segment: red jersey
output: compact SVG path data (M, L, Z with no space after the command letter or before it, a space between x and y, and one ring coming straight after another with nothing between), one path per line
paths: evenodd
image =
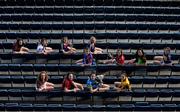
M73 89L74 87L73 82L72 84L72 80L65 79L63 82L63 90L65 88L69 89Z
M124 64L125 60L125 59L124 55L123 55L118 56L117 54L116 58L116 62L120 64Z

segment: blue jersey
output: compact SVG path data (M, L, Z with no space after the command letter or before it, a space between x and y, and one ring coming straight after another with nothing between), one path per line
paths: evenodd
M89 88L93 87L91 88L95 89L99 87L99 83L95 80L88 79L87 82L87 88L91 89Z
M92 64L93 66L93 56L90 52L89 54L84 54L83 60L83 64Z

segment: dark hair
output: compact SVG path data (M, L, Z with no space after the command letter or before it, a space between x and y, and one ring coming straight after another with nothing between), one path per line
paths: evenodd
M72 73L68 73L69 74L65 75L62 83L62 89L64 89L65 85L65 81L67 80L71 80L69 78L70 74L72 74L74 76Z
M94 71L90 74L89 78L91 79L91 77L94 73L96 76L96 72Z
M120 51L121 53L121 57L123 54L123 50L118 48L116 52L116 54L117 56Z
M20 51L21 47L24 46L24 43L22 38L18 38L17 37L16 42L13 46L13 51ZM22 45L19 45L19 42L22 41Z
M70 73L69 73L63 78L69 80L69 78L70 74L72 74L74 76L72 73Z
M142 48L138 48L140 49L137 49L135 56L136 59L135 62L139 61L138 60L138 58L140 58L145 61L146 61L146 59L145 54ZM138 55L138 51L141 51L143 55L141 56Z
M45 81L48 81L48 75L46 71L41 71L39 75L38 74L38 79L37 80L42 82L42 77L41 79L42 74L45 74Z
M43 42L48 40L46 38L42 38L40 41L40 42L43 46Z
M125 74L126 77L127 75L127 77L131 75L132 73L132 71L130 70L124 70L126 71L122 71L121 75Z

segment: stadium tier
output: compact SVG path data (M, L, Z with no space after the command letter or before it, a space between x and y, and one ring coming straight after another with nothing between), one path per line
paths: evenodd
M176 0L0 0L0 110L5 112L10 111L171 111L176 112L180 111L180 6L180 1ZM93 86L88 83L93 83L93 74L97 75L95 80L98 85ZM109 85L107 90L101 91L102 88L106 88L105 84ZM77 89L80 85L84 86L82 90ZM99 75L104 77L101 79L96 79ZM67 79L73 76L73 80ZM116 85L120 83L120 87Z

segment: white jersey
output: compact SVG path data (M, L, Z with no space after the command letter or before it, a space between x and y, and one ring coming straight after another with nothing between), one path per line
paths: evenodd
M37 52L40 53L44 52L44 48L46 48L41 44L40 43L37 47Z

